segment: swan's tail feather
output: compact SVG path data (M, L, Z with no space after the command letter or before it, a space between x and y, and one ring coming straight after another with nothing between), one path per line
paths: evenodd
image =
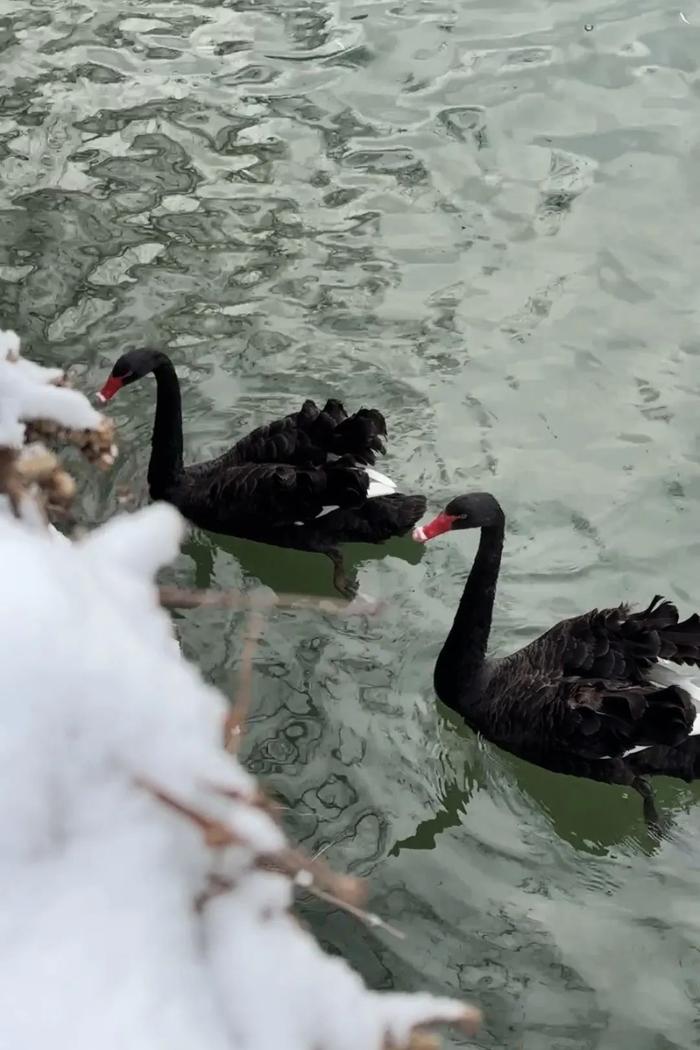
M633 628L631 641L636 642L645 650L640 655L658 659L668 660L678 664L688 664L700 666L700 617L696 612L683 621L679 621L678 611L673 603L657 595L645 610L627 615L625 626Z
M335 399L329 399L321 410L312 400L305 401L300 411L288 417L287 421L304 437L299 442L300 447L309 449L309 453L321 453L326 456L350 456L356 465L374 465L377 454L385 454L384 440L387 436L386 421L381 412L373 408L362 408L352 415L348 415L342 403Z
M700 677L696 671L689 671L666 660L658 660L649 672L648 679L652 684L663 686L674 685L679 686L689 697L695 710L695 716L690 735L700 735Z
M407 495L395 493L385 496L380 496L368 501L363 511L363 517L374 542L382 542L394 536L401 536L411 531L419 519L426 513L426 497L419 495Z
M377 454L385 455L386 450L384 440L387 434L386 423L382 414L377 409L360 409L357 413L345 419L336 426L333 432L330 450L340 455L351 455L358 464L374 465Z
M326 487L324 495L324 504L346 509L359 507L368 501L369 479L367 474L364 470L349 464L348 460L344 459L328 464L325 470Z
M641 717L636 727L636 735L638 740L652 741L658 744L673 746L677 745L687 738L692 729L696 714L694 705L687 691L674 683L650 693Z
M335 426L337 426L349 417L341 401L337 399L328 399L324 407L321 411L327 416L331 418Z
M677 746L655 746L639 749L626 757L626 764L636 773L643 776L656 775L664 775L690 782L700 777L700 735L693 735Z
M336 463L327 468L327 479L324 497L337 513L328 512L326 528L337 531L340 541L382 543L391 538L408 534L425 512L426 500L424 496L395 493L368 498L369 479L365 469L352 468Z
M598 743L607 750L613 740L623 754L631 754L642 748L658 745L677 746L687 739L694 722L696 711L688 691L676 684L659 687L652 683L622 686L614 682L596 684L592 691L594 699L592 706L588 701L586 685L578 688L579 701L576 706L577 727L583 738L591 743Z

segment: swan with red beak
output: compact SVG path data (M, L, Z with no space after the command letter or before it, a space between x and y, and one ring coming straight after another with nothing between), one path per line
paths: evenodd
M256 428L214 459L189 465L184 463L182 400L178 378L169 356L155 349L140 348L120 356L97 396L103 404L125 387L153 373L156 383L156 406L147 481L151 498L172 503L194 525L217 533L326 555L333 564L334 587L347 598L355 595L357 584L347 578L340 546L351 541L378 544L409 533L425 510L425 497L398 492L396 483L375 468L376 457L386 453L387 428L383 414L376 408L361 408L350 416L340 401L331 397L321 409L308 398L298 411Z

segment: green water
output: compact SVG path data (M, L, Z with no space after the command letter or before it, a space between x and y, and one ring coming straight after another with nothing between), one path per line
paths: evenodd
M700 105L700 9L657 3L405 0L161 0L0 0L0 316L40 361L69 365L86 389L98 389L120 351L144 343L168 349L183 381L187 454L194 460L217 452L253 425L314 399L340 395L350 408L376 403L389 417L391 453L383 465L407 490L428 492L432 510L472 487L492 490L506 508L510 524L492 642L500 651L516 647L562 616L623 599L645 603L659 590L689 609L700 605L700 356ZM387 601L381 617L340 620L316 611L274 613L257 654L254 708L243 757L286 803L289 833L312 851L325 847L334 866L370 876L371 906L407 934L401 942L309 901L301 906L325 944L347 955L375 988L428 988L479 1002L487 1017L477 1045L522 1050L665 1050L698 1046L700 856L697 788L662 780L658 799L674 823L670 841L655 849L642 824L640 801L623 790L546 774L479 741L439 706L431 690L432 668L473 553L474 535L445 536L424 552L401 540L382 550L350 549L364 591ZM169 577L185 584L332 592L328 560L195 533ZM115 511L120 484L143 492L155 391L149 380L112 402L123 448L117 469L106 478L83 474L84 514L95 523ZM241 643L241 616L208 609L177 617L184 649L212 680L231 690Z

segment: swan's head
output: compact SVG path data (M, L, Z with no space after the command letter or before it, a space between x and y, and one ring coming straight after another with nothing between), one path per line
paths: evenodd
M164 360L165 356L159 351L147 349L136 349L128 352L119 357L103 387L96 395L98 400L102 402L108 401L123 387L141 378L151 372Z
M413 539L419 542L426 542L447 531L474 528L487 528L502 524L504 515L499 503L491 494L483 492L475 492L455 498L438 515L425 525L416 527L412 534Z

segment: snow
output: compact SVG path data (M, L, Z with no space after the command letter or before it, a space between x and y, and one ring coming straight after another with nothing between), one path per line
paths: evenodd
M374 993L342 959L327 956L293 916L294 872L262 870L260 859L292 856L282 830L260 800L260 786L222 746L228 703L179 653L169 618L159 605L153 574L177 553L185 525L175 509L163 503L117 517L75 543L40 525L40 515L15 517L5 499L0 506L0 546L6 614L0 635L3 688L0 694L0 1006L0 1047L15 1050L232 1050L374 1050L407 1043L414 1025L441 1020L472 1024L475 1016L463 1003L421 995ZM47 387L47 371L17 368L18 346L0 332L0 436L14 447L31 412L50 413L64 425L90 426L90 406L71 390Z
M20 343L16 333L9 331L0 331L0 446L19 449L24 441L24 422L36 419L50 419L63 426L83 429L96 428L103 418L79 392L53 385L64 376L60 369L44 368L20 356Z

